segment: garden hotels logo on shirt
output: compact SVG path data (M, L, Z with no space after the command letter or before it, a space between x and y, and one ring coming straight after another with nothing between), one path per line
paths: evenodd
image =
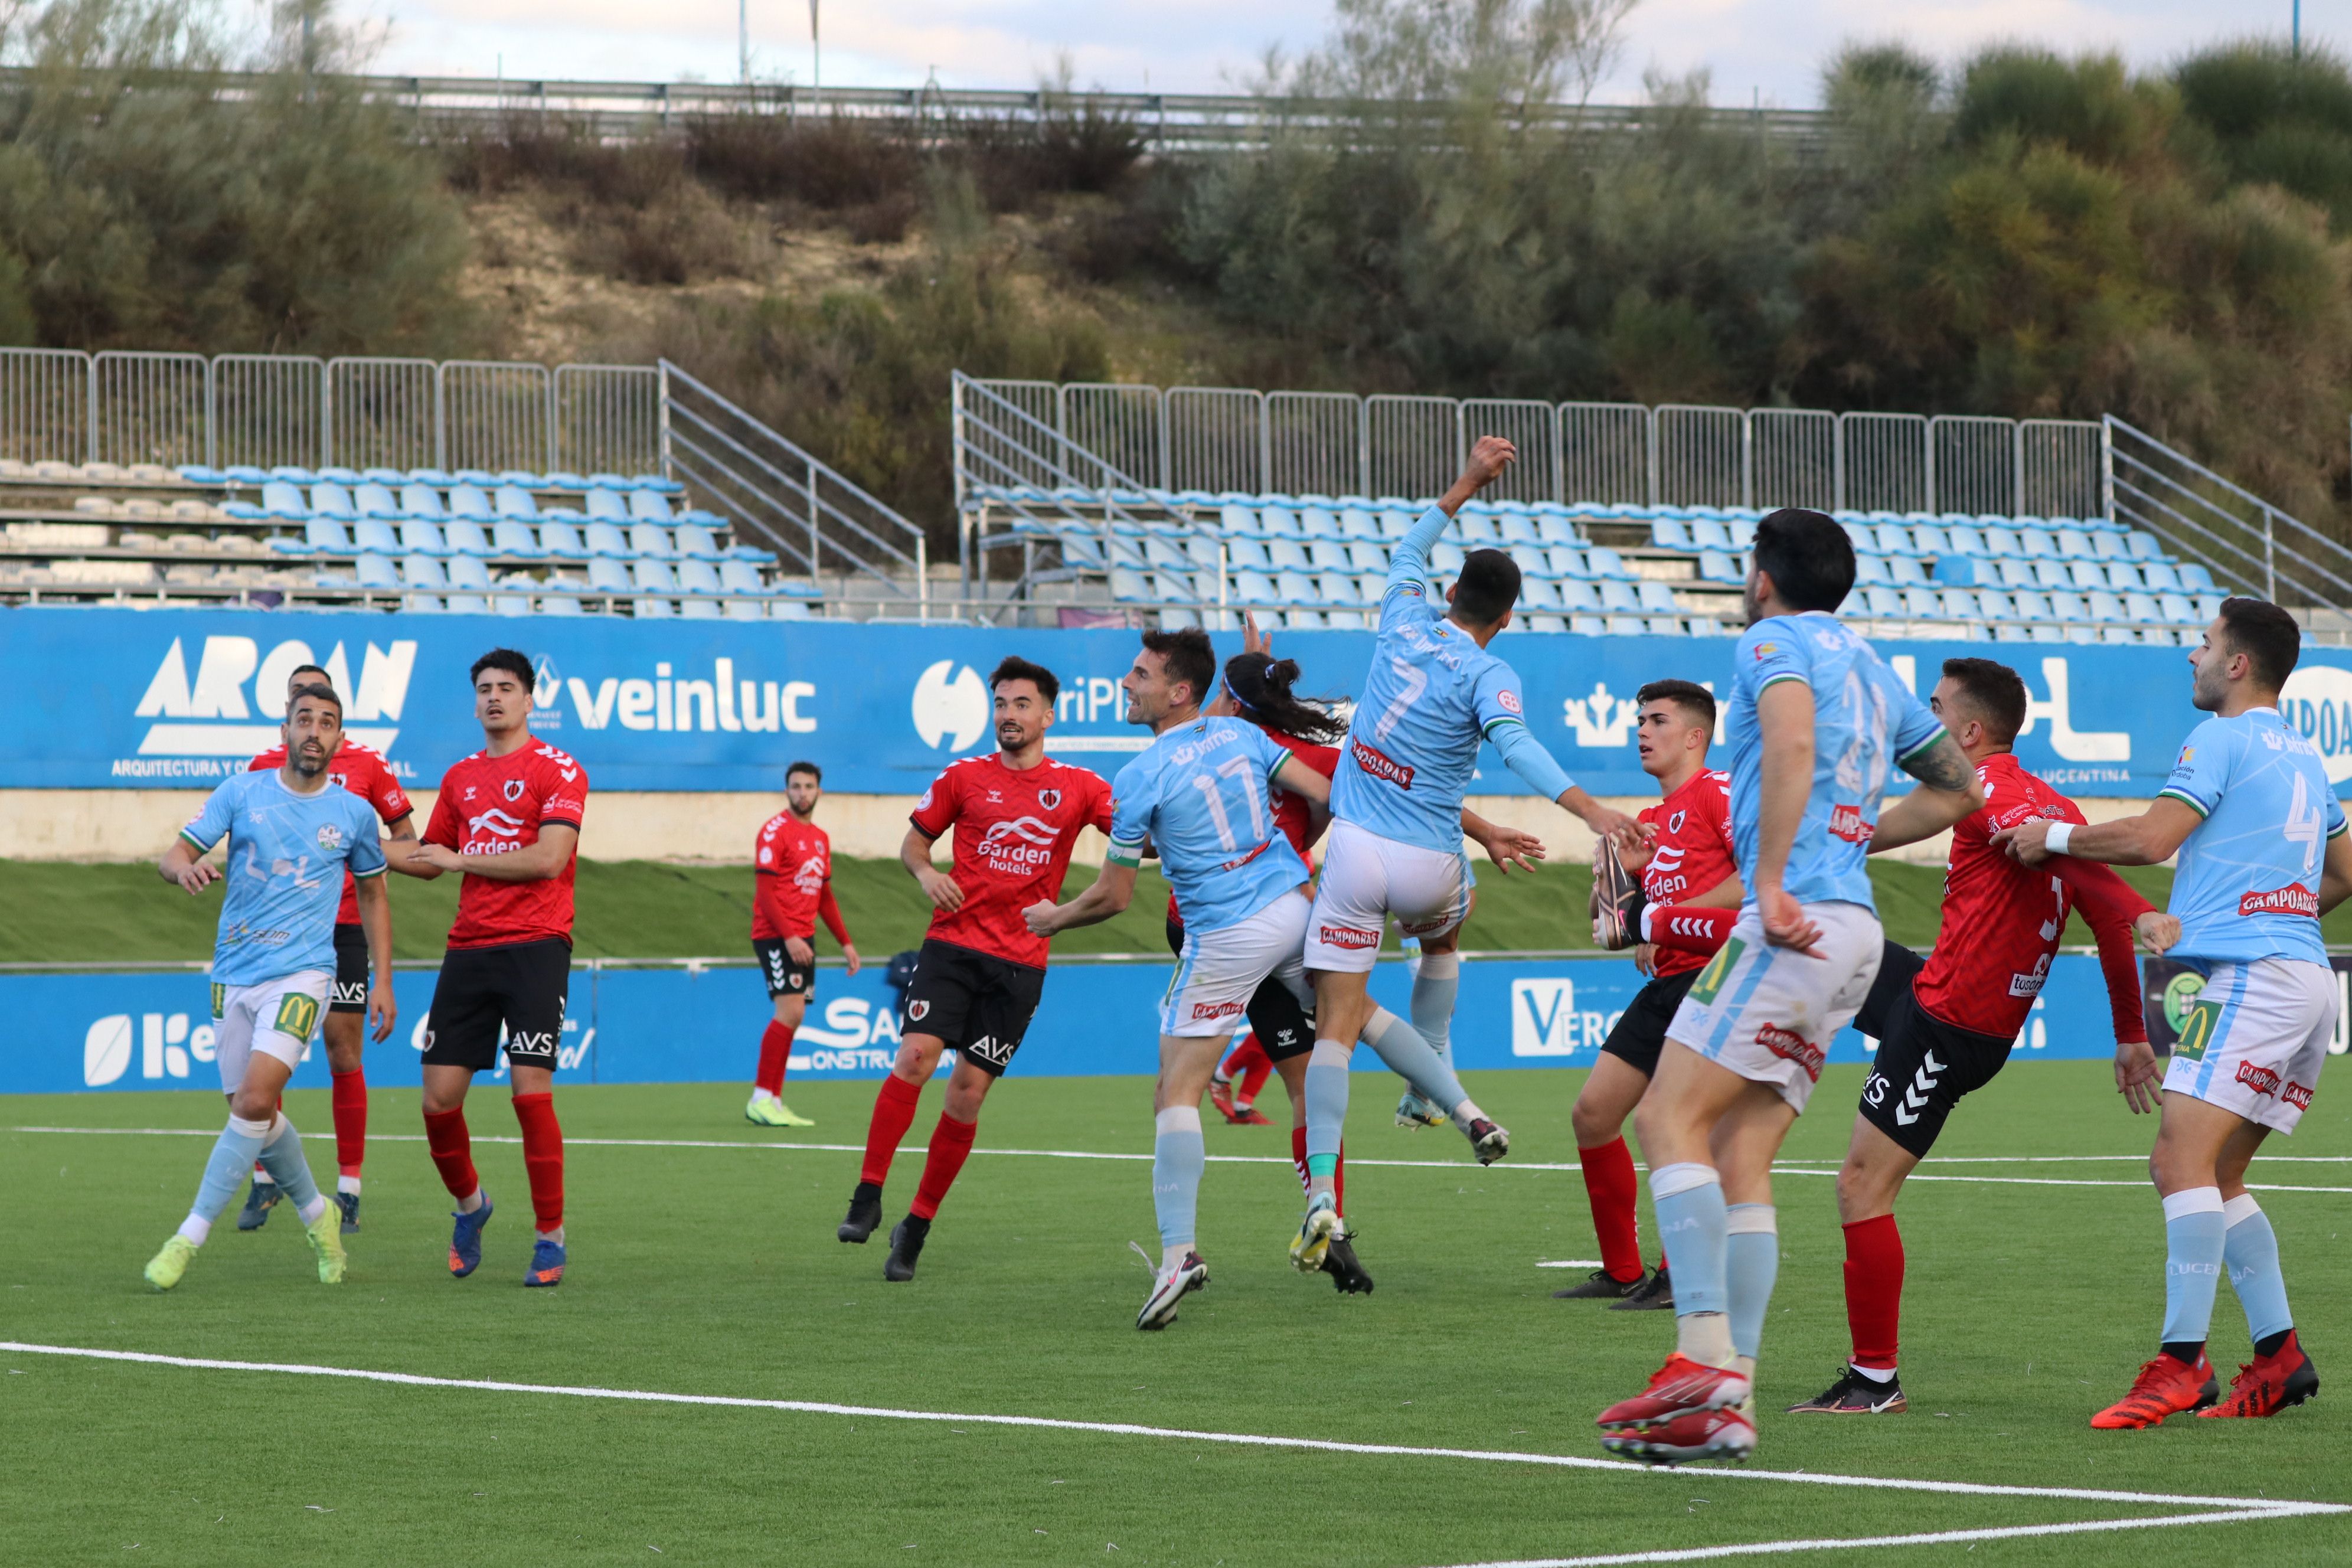
M278 743L284 691L292 670L306 665L320 665L345 704L346 736L388 756L396 742L418 647L412 638L361 645L358 680L352 680L352 654L341 641L323 658L301 639L284 639L267 649L250 637L216 635L205 637L191 658L190 639L174 637L162 655L134 710L134 718L152 721L140 740L136 757L115 760L115 776L225 777L241 770L247 759Z

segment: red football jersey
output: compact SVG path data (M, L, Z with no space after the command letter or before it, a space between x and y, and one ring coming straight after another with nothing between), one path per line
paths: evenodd
M828 833L787 809L773 816L761 829L755 847L755 902L751 931L753 940L813 937L820 900L830 879L830 844Z
M1992 832L2036 818L2078 825L2085 820L2072 801L2021 767L2011 753L1989 756L1977 768L1988 804L1952 829L1940 927L1931 955L1914 983L1916 999L1933 1017L1975 1033L2005 1039L2017 1037L2044 984L2070 911L2079 898L2097 942L2118 1040L2146 1039L2137 960L2133 953L2130 922L2150 906L2105 867L2057 856L2038 868L2022 866L1990 843Z
M345 738L326 770L343 788L368 800L383 822L388 825L412 814L412 804L381 756L372 749ZM336 920L339 924L359 923L355 880L347 869ZM248 764L248 771L275 770L285 765L287 748L281 743L256 756Z
M1658 826L1652 857L1640 874L1645 901L1660 909L1685 902L1711 889L1738 872L1729 813L1729 774L1703 768L1677 791L1638 814L1637 820ZM1703 954L1661 946L1655 951L1654 972L1661 978L1703 967L1709 960Z
M955 828L951 874L965 896L958 910L935 910L926 936L1039 969L1047 963L1049 942L1028 931L1021 910L1041 900L1057 900L1076 835L1089 824L1108 834L1112 797L1108 783L1089 771L1046 759L1029 770L1013 771L993 752L952 763L926 791L909 817L915 828L934 839Z
M509 853L535 843L543 826L581 826L590 784L583 768L564 752L531 737L522 748L501 757L480 752L457 762L446 773L424 839L469 856ZM556 879L522 882L499 881L467 874L447 946L467 949L572 936L576 849Z
M1277 786L1269 786L1269 799L1276 825L1312 871L1315 867L1308 852L1317 837L1312 820L1313 804L1309 799ZM1334 776L1340 755L1339 749L1307 742L1260 725L1266 736L1328 779ZM1172 892L1168 904L1167 920L1180 926L1184 923Z

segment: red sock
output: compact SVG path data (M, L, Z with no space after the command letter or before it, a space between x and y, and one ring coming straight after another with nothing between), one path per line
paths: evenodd
M1906 1258L1897 1224L1891 1214L1843 1226L1846 1247L1844 1281L1854 1366L1890 1371L1896 1367L1900 1309Z
M346 1074L341 1073L331 1075L331 1101L340 1175L355 1178L361 1175L364 1152L368 1109L366 1084L362 1068Z
M1246 1105L1254 1102L1273 1070L1273 1064L1253 1032L1244 1036L1229 1055L1221 1069L1227 1078L1239 1079L1236 1103Z
M513 1106L521 1134L525 1163L534 1210L536 1229L542 1233L552 1232L563 1225L563 1153L562 1138L550 1091L513 1096Z
M869 1126L860 1182L879 1186L885 1182L897 1150L912 1123L922 1089L892 1074L886 1076L877 1094Z
M1638 1240L1637 1219L1638 1176L1627 1145L1622 1135L1604 1145L1577 1150L1603 1266L1612 1278L1624 1283L1640 1279L1644 1272Z
M470 1157L470 1137L462 1107L440 1113L425 1112L424 1118L429 1153L450 1195L461 1201L474 1194L480 1184Z
M1292 1130L1292 1145L1295 1168L1302 1184L1302 1191L1311 1191L1311 1181L1307 1162L1306 1144L1307 1132L1304 1127L1295 1125ZM1344 1145L1333 1168L1335 1207L1344 1218Z
M932 1219L968 1157L976 1131L976 1122L958 1121L943 1111L929 1142L924 1171L909 1211L913 1216Z
M772 1019L762 1034L754 1089L774 1095L779 1094L785 1080L790 1046L794 1032Z

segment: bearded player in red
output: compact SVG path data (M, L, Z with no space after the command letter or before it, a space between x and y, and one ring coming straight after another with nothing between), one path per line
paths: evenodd
M1727 936L1743 898L1729 825L1729 775L1705 767L1716 721L1716 702L1708 689L1688 680L1668 679L1646 683L1637 692L1636 742L1642 769L1658 781L1662 800L1637 816L1658 830L1643 856L1628 867L1605 837L1595 853L1595 939L1612 950L1638 946L1636 962L1651 977L1612 1028L1572 1109L1571 1122L1603 1266L1583 1282L1553 1294L1559 1299L1608 1299L1617 1310L1672 1309L1672 1291L1664 1258L1654 1272L1644 1271L1636 1231L1639 1179L1622 1130L1654 1078L1668 1026L1699 971Z
M799 761L786 768L786 808L765 822L755 843L755 900L751 942L773 1007L772 1016L762 1035L753 1090L743 1115L758 1125L805 1128L815 1123L794 1113L781 1100L792 1041L814 994L815 957L813 942L815 921L821 918L842 950L849 976L858 973L862 962L848 934L832 889L829 836L812 820L822 794L822 772L814 762Z
M529 732L534 673L527 657L512 649L495 649L474 662L471 674L486 748L457 763L445 774L425 834L410 858L435 872L461 871L465 879L431 1007L422 1059L424 1119L430 1156L457 1205L449 1255L452 1276L467 1277L479 1264L482 1230L494 1212L474 1170L463 1106L475 1072L496 1068L502 1036L535 1216L536 1238L525 1286L560 1285L566 1266L562 1139L551 1096L568 996L576 851L590 782L578 762Z
M368 1101L363 1069L363 1037L369 980L369 952L358 909L355 881L347 870L334 931L337 970L321 1030L331 1074L331 1102L340 1172L334 1198L341 1211L341 1234L358 1233ZM325 768L336 784L373 806L392 842L385 851L390 868L412 875L417 872L405 857L415 841L412 805L381 753L345 737ZM246 1204L236 1218L238 1230L258 1229L279 1197L279 1189L257 1165ZM310 683L331 684L328 671L317 665L301 665L289 674L288 691ZM280 743L253 758L247 771L272 771L286 765L287 749Z
M990 677L998 752L950 763L917 803L899 858L936 908L903 1002L900 1050L876 1099L861 1173L838 1239L862 1245L880 1224L882 1184L943 1050L959 1053L909 1214L892 1230L885 1279L910 1281L937 1211L971 1151L981 1103L1017 1051L1042 993L1049 940L1031 934L1021 911L1037 900L1056 900L1076 837L1087 826L1108 834L1111 787L1095 773L1049 760L1044 752L1059 686L1051 670L1011 656ZM955 830L952 874L942 874L930 861L934 844L951 826Z
M1895 1371L1899 1318L1906 1258L1892 1209L1905 1180L1929 1151L1956 1102L1999 1072L2042 988L2071 909L2080 908L2095 937L2118 1044L2147 1041L2134 938L2157 953L2179 940L2179 921L2152 908L2106 867L2061 855L2029 868L1990 843L1994 831L2037 819L2080 825L2084 820L2074 803L2018 764L2011 747L2027 715L2028 693L2017 671L1989 659L1958 658L1946 662L1929 705L1977 770L1987 804L1952 828L1940 930L1927 961L1890 942L1855 1026L1880 1040L1836 1189L1846 1245L1844 1277L1852 1345L1851 1360L1830 1387L1790 1413L1900 1414L1908 1407ZM1906 799L1884 810L1870 847L1876 853L1927 837L1905 826ZM2152 1101L2147 1087L2121 1081L2121 1091Z

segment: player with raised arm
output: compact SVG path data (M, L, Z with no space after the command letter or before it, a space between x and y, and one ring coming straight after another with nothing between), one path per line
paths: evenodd
M370 989L370 953L358 910L355 879L347 870L334 929L336 973L322 1030L331 1077L331 1109L336 1141L339 1173L334 1197L340 1211L342 1235L358 1232L368 1105L363 1067L364 1020ZM327 763L327 773L339 786L368 802L384 826L389 869L414 875L405 857L415 837L411 804L381 753L343 735ZM264 1168L257 1164L252 1185L236 1223L240 1232L260 1228L281 1192ZM316 665L302 665L289 673L288 701L303 684L331 685L327 670ZM263 772L283 768L289 756L282 742L254 757L247 771Z
M1975 770L1987 804L1952 828L1939 927L1929 959L1889 941L1856 1026L1879 1041L1836 1188L1846 1253L1843 1276L1853 1350L1830 1387L1789 1413L1897 1414L1907 1408L1895 1361L1906 1256L1893 1208L1906 1179L1931 1149L1957 1102L1999 1073L2044 985L2071 910L2079 910L2095 933L2119 1049L2147 1048L2135 937L2158 953L2178 935L2178 921L2158 913L2107 868L2062 856L2029 870L1991 845L1992 833L2030 820L2082 823L2075 804L2020 765L2011 748L2029 711L2027 689L2016 671L1990 659L1947 659L1929 707ZM1907 824L1916 795L1886 807L1871 843L1874 854L1925 837Z
M1705 765L1716 721L1716 700L1706 688L1686 680L1664 679L1638 689L1635 732L1640 766L1657 781L1662 800L1637 815L1657 837L1622 860L1605 838L1596 853L1595 933L1603 948L1638 948L1637 964L1651 977L1611 1029L1571 1110L1571 1123L1602 1263L1584 1282L1553 1293L1558 1299L1612 1299L1615 1310L1664 1310L1674 1305L1669 1270L1643 1268L1637 1230L1638 1176L1622 1131L1651 1083L1675 1009L1725 933L1742 898L1729 816L1729 776ZM1665 947L1647 934L1649 921L1679 907L1712 911L1722 920L1707 953L1694 952L1698 941Z
M2089 826L2033 820L2002 830L1994 840L2030 866L2053 855L2118 865L2154 865L2179 855L2168 906L2182 926L2174 955L2205 978L2182 1023L2162 1080L2161 1116L2149 1169L2163 1205L2167 1238L2166 1312L2158 1353L2144 1364L2125 1398L2090 1418L2095 1429L2145 1428L2188 1409L2208 1417L2267 1417L2317 1393L2318 1377L2293 1324L2273 1228L2244 1183L2248 1166L2271 1131L2291 1134L2312 1100L2336 1026L2340 998L2318 920L2352 892L2352 837L2318 751L2279 714L2278 694L2300 657L2300 628L2289 612L2261 599L2229 597L2191 654L2193 706L2211 715L2190 732L2159 795L2144 814ZM2254 1353L2221 1396L2205 1349L2220 1275L2225 1268L2245 1314ZM2149 1046L2118 1046L2117 1085L2134 1111L2147 1110L2157 1069Z
M1290 1251L1295 1268L1315 1273L1332 1236L1346 1234L1331 1185L1348 1101L1349 1058L1374 1009L1366 986L1390 914L1421 944L1426 973L1433 959L1452 960L1475 880L1462 848L1461 808L1482 741L1492 741L1508 765L1539 793L1630 846L1640 837L1636 825L1573 784L1524 724L1517 676L1486 647L1510 623L1520 572L1506 552L1484 549L1470 552L1442 615L1426 602L1427 555L1460 508L1517 458L1510 442L1486 436L1476 443L1460 477L1396 546L1384 591L1374 657L1333 784L1332 828L1308 933L1307 963L1316 981L1318 1037L1307 1075L1310 1202ZM1507 1153L1509 1136L1466 1096L1451 1068L1409 1025L1389 1032L1385 1060L1451 1116L1485 1164Z
M1038 900L1056 898L1078 835L1088 826L1108 832L1111 790L1097 774L1048 759L1045 748L1060 685L1052 671L1018 657L1006 657L990 677L997 752L954 762L927 789L913 811L899 858L935 907L903 1005L900 1049L877 1096L858 1184L837 1237L862 1245L880 1223L882 1186L927 1083L946 1048L959 1053L908 1215L892 1230L885 1279L911 1281L937 1211L970 1153L982 1103L1017 1052L1042 993L1050 943L1028 931L1021 910ZM939 871L930 859L934 844L950 826L955 829L952 874Z
M1677 1347L1642 1393L1609 1407L1597 1419L1611 1451L1654 1461L1745 1456L1755 1448L1751 1378L1779 1258L1769 1172L1779 1147L1809 1098L1832 1039L1863 1005L1882 958L1883 940L1865 861L1890 763L1922 781L1911 821L1931 834L1983 805L1973 770L1931 713L1862 639L1832 616L1854 582L1854 552L1843 531L1823 513L1783 508L1758 524L1744 600L1750 625L1737 647L1727 721L1732 745L1732 818L1739 872L1749 897L1723 947L1700 973L1675 1015L1652 1084L1635 1113L1677 1311Z
M371 805L331 782L327 770L341 740L341 700L324 684L304 684L294 690L280 728L288 760L273 773L246 772L220 784L158 864L161 876L194 897L223 875L201 857L228 838L226 885L210 978L217 1068L230 1110L188 1215L143 1271L158 1291L174 1288L257 1157L297 1208L322 1283L341 1283L346 1265L338 1210L317 1191L295 1129L278 1108L281 1095L323 1011L335 977L334 918L345 870L359 879L359 908L376 975L366 1006L379 1041L388 1037L397 1016L391 987L392 941L388 901L381 878L386 864Z
M830 837L812 818L822 795L822 772L815 763L799 760L786 768L786 809L768 819L755 842L755 900L751 931L752 946L774 1010L761 1038L753 1090L743 1115L755 1125L808 1128L815 1123L793 1112L781 1100L792 1041L814 994L815 973L813 940L816 920L822 919L845 954L847 975L856 976L862 965L832 890Z
M1326 777L1257 726L1236 717L1203 716L1200 705L1217 679L1213 649L1204 631L1149 631L1123 683L1128 722L1149 725L1156 739L1113 779L1111 846L1101 876L1066 904L1043 900L1024 910L1028 930L1041 939L1111 918L1129 907L1146 846L1154 847L1185 916L1181 959L1160 1006L1152 1192L1163 1251L1137 1328L1154 1331L1174 1321L1182 1297L1208 1283L1207 1269L1196 1248L1195 1219L1205 1153L1199 1105L1225 1037L1269 978L1307 1000L1302 955L1309 906L1307 866L1276 820L1266 792L1276 787L1317 805L1328 800Z
M487 745L446 771L425 833L411 858L435 873L463 872L464 881L432 1004L423 1056L423 1116L430 1157L457 1205L448 1259L452 1276L465 1278L479 1265L482 1232L494 1210L472 1163L464 1105L475 1072L495 1069L504 1049L534 1214L535 1241L523 1282L528 1287L559 1286L567 1262L562 1137L551 1094L567 1005L577 849L590 782L576 760L530 733L534 677L528 657L503 647L485 654L471 666L476 711Z

